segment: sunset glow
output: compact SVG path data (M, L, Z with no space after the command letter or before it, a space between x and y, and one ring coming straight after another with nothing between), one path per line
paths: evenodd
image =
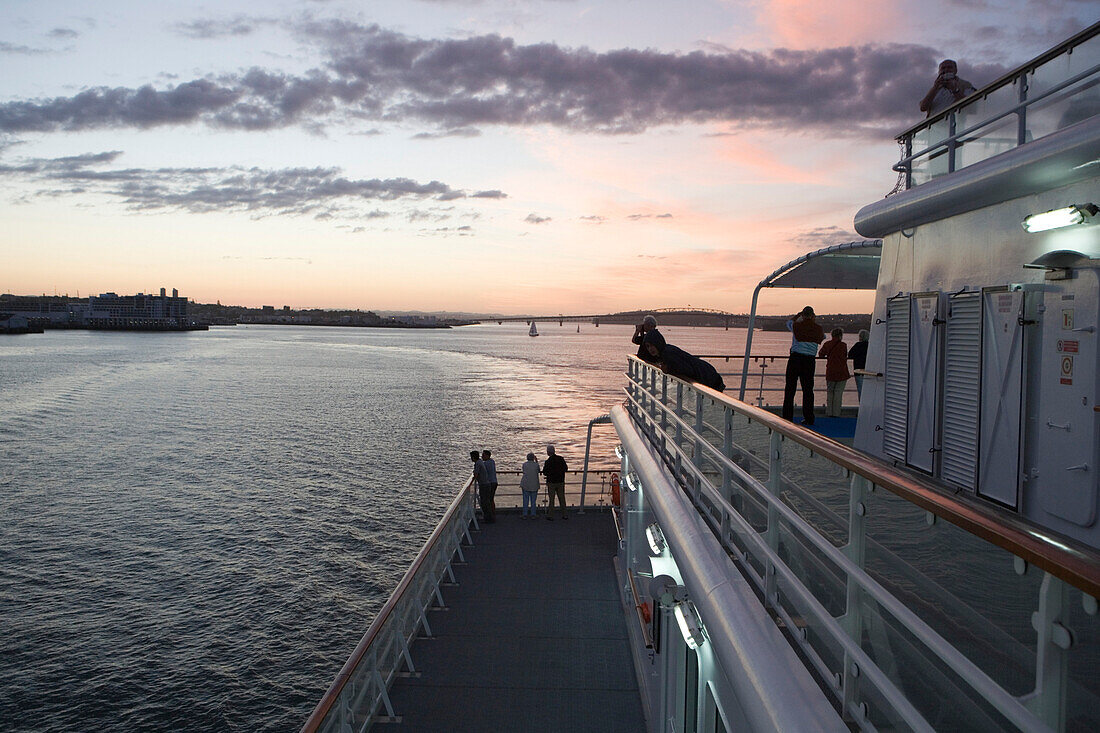
M1053 0L1036 9L1022 0L965 5L947 0L913 3L700 0L686 3L475 0L407 0L191 4L36 2L21 0L4 5L0 49L5 69L0 95L0 207L4 222L0 292L33 294L155 291L164 285L202 303L393 310L578 313L688 305L745 313L754 284L785 261L822 246L855 240L852 214L894 187L895 133L921 118L917 106L943 57L959 59L960 75L980 86L1096 19L1089 3ZM867 311L868 293L767 293L760 310L785 313L811 299L824 310Z

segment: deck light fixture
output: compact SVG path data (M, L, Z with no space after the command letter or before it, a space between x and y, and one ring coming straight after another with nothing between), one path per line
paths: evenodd
M684 600L674 605L674 613L685 642L690 649L696 649L706 641L705 633L694 604L689 600Z
M628 489L633 492L639 491L640 482L635 473L630 473L625 476L624 482Z
M1029 233L1033 233L1075 225L1083 223L1088 219L1096 215L1100 210L1094 203L1087 203L1062 208L1028 216L1022 223L1023 228Z
M650 549L655 556L660 556L667 547L667 543L659 526L657 523L651 523L646 529L645 533L647 538Z

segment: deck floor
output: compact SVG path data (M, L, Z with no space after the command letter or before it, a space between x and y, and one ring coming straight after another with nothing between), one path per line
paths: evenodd
M498 512L497 521L472 534L474 545L463 549L467 563L454 568L458 585L442 589L447 610L430 611L428 619L435 638L417 640L410 650L419 676L398 679L389 694L401 723L376 723L376 730L427 731L559 731L644 732L645 724L612 559L616 551L616 535L609 512L570 513L569 520L521 519L518 513Z

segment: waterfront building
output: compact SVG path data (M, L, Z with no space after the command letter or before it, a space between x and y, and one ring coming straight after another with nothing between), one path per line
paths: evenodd
M91 328L155 329L174 329L185 328L190 325L187 298L179 296L175 288L169 297L163 287L159 295L138 293L132 296L121 296L111 292L89 297L87 306L78 315L80 325Z

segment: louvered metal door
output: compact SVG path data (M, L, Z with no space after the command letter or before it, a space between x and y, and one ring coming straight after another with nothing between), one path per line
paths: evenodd
M906 457L909 371L909 345L910 299L906 293L890 299L887 304L886 333L886 354L884 376L884 415L883 419L884 451L888 456L904 461Z
M971 490L977 488L978 466L979 407L981 391L982 341L982 294L977 291L950 296L945 335L942 454L941 475L945 480Z

